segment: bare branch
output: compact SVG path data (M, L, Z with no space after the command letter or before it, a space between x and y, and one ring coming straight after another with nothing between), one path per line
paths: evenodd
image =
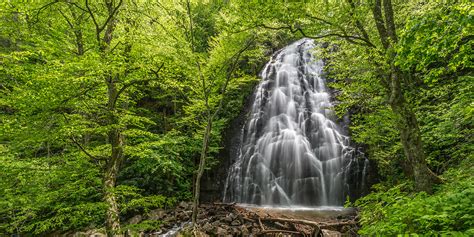
M113 103L115 104L121 94L128 88L133 85L137 85L138 84L147 82L155 80L156 79L148 79L146 80L138 80L132 81L123 85L119 90L115 98L113 98ZM164 64L163 62L157 70L151 70L152 74L153 72L157 78L159 77L158 72L163 68Z
M123 2L123 0L120 0L118 4L114 7L112 12L110 13L109 14L108 18L106 20L102 26L102 27L99 28L99 33L101 33L105 28L112 18L116 13L122 4Z
M320 22L324 23L331 26L335 26L338 27L338 26L331 22L329 22L329 21L319 17L314 16L308 13L306 13L306 16L314 20L316 20Z
M141 14L142 14L148 17L153 22L151 23L155 23L159 25L165 32L167 34L177 41L177 42L181 42L180 41L177 37L170 33L170 31L160 22L151 16L147 14L142 12Z
M191 43L191 47L192 51L195 51L194 37L193 26L193 22L191 14L191 10L190 1L188 0L186 2L188 16L189 18L189 27L190 31L189 35Z
M103 157L98 157L93 155L86 150L74 137L75 136L71 136L70 139L83 153L90 158L95 161L105 160L107 158ZM64 113L62 114L66 122L68 122L68 120L65 114Z
M105 160L100 158L99 158L89 153L76 139L72 136L70 138L73 143L86 155L92 159L97 161L100 160Z
M91 17L96 30L96 38L99 43L100 41L100 32L99 28L100 30L99 24L98 24L96 19L89 5L89 1L87 0L85 0L85 3L87 11Z
M228 71L226 76L226 80L221 90L220 94L223 96L225 95L227 91L227 87L232 77L233 73L237 67L237 65L243 52L244 52L252 45L253 41L253 39L247 41L246 45L234 54L230 59L231 61L233 58L233 63L232 61L231 66ZM223 106L223 98L221 98L219 102L219 105L212 115L212 119L213 118L219 113Z
M37 11L34 17L32 18L34 19L36 19L32 22L35 23L39 21L39 15L42 13L40 12L59 2L59 0L55 0L55 1L48 3L37 9Z
M351 8L350 15L354 20L355 22L356 27L360 32L362 34L363 38L365 38L367 42L370 42L370 40L369 36L362 23L356 18L355 13L356 7L353 1L354 0L347 0Z
M67 16L60 10L59 11L59 12L63 17L66 21L72 30L73 28L74 30L74 26Z
M318 39L334 37L338 37L346 40L351 43L376 48L375 44L374 46L370 41L368 41L365 39L358 36L349 35L337 33L329 33L321 35L311 36L313 35L307 35L305 31L299 26L294 27L290 25L274 27L263 24L261 24L256 26L268 29L276 30L280 30L284 29L288 30L292 33L294 33L299 32L302 36L313 39Z
M85 12L89 13L89 10L84 8L76 3L76 2L71 1L67 1L67 3L72 5L81 10L84 12ZM87 4L86 2L86 6L87 8Z

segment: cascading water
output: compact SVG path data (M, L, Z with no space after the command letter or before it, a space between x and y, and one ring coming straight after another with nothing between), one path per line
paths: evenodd
M315 46L313 40L303 39L291 44L275 54L262 72L262 79L256 90L250 116L243 130L239 157L230 169L225 186L224 201L251 204L274 206L339 206L343 204L348 187L346 180L352 163L354 150L349 144L349 137L342 134L340 127L336 122L331 99L323 75L323 61L315 59L311 52Z

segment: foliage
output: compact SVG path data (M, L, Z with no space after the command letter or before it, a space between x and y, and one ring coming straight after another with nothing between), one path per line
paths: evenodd
M369 141L369 151L372 158L376 157L380 168L387 167L389 172L382 170L382 175L386 177L386 182L376 187L373 193L357 201L356 205L362 208L361 219L361 234L371 234L388 235L416 233L432 235L444 234L469 236L473 234L472 223L472 196L474 191L472 175L473 160L472 131L472 75L470 71L472 67L472 49L469 30L472 25L472 7L462 4L440 5L436 3L409 6L414 14L409 17L402 32L397 49L396 63L402 66L403 70L412 75L411 80L406 82L408 98L412 101L419 121L427 156L427 161L432 170L443 175L445 184L439 186L434 194L418 193L414 192L407 183L396 176L398 167L393 161L400 160L395 153L389 156L374 152L371 141L382 142L384 151L397 149L397 143L386 139L393 133L386 130L389 126L387 118L378 118L364 113L355 123L363 122L360 131L358 126L354 127L355 139L364 134L361 141ZM378 130L377 124L385 124L385 130ZM388 161L391 166L385 166ZM393 184L399 184L392 188Z
M2 172L0 174L1 195L0 206L0 233L25 233L40 234L45 232L62 231L72 229L77 229L87 226L102 226L106 206L101 200L100 188L101 184L98 170L87 162L83 157L65 156L51 157L47 160L29 159L15 159L12 155L8 155L9 150L3 150L0 157L0 164Z
M446 3L415 1L393 3L399 39L387 53L382 52L370 1L277 1L267 5L257 1L188 1L112 1L40 1L27 2L15 0L0 2L0 165L0 234L39 235L103 227L107 209L103 194L110 191L117 197L121 220L159 208L165 208L192 197L192 183L201 150L209 112L223 106L212 122L206 170L218 163L225 133L234 118L240 114L258 79L257 75L270 54L296 38L310 36L317 39L321 47L317 54L325 59L327 76L336 95L338 116L351 113L351 138L363 146L368 157L375 162L384 183L375 187L375 192L356 202L362 209L362 234L440 233L473 235L472 197L473 111L472 38L473 4L458 2ZM389 106L390 85L385 72L391 70L387 58L392 55L394 64L407 76L401 87L407 102L418 118L428 166L446 180L434 194L415 193L406 179L407 164L396 122L399 117ZM118 172L116 187L110 190L103 187L104 171L112 150L109 133L118 130L123 138L123 161ZM107 23L107 2L123 3L115 14L110 47L104 47L105 27L97 34L97 24ZM121 91L113 110L107 107L111 82ZM153 230L163 223L148 221L125 227L137 230ZM236 60L236 55L244 46L248 46Z
M362 209L361 220L362 228L359 233L363 235L390 235L419 233L436 236L440 234L444 234L466 236L472 236L474 229L472 229L474 217L474 209L472 205L472 200L474 197L474 181L472 175L474 169L471 159L463 163L466 167L452 169L445 173L446 184L440 186L433 195L429 195L423 192L417 193L413 193L409 183L402 183L396 186L392 187L381 184L375 187L376 191L356 201L354 204Z
M401 34L401 40L397 48L397 64L401 65L405 70L413 70L422 74L424 79L425 83L432 85L441 79L453 73L465 71L473 68L473 37L474 10L471 4L467 3L451 4L442 4L433 2L424 6L413 8L419 10L409 18Z
M220 161L216 156L221 148L221 136L228 124L241 110L243 102L255 83L256 75L269 48L280 41L275 39L270 45L262 42L274 37L274 33L267 33L254 43L238 63L225 96L218 93L224 82L224 75L229 65L229 59L249 37L250 33L232 34L233 26L224 22L223 12L229 7L224 3L192 1L191 8L194 36L190 38L186 4L169 1L151 2L121 0L115 19L112 39L108 49L103 43L105 28L98 35L96 24L107 23L107 1L89 1L90 13L83 1L37 1L31 4L20 1L12 1L0 3L0 78L0 117L2 121L0 132L2 171L0 183L1 194L0 233L33 234L37 235L89 228L102 228L107 207L103 197L105 192L112 192L117 198L122 219L157 208L167 208L182 200L191 199L192 183L197 158L201 149L203 127L205 126L203 100L194 61L198 59L209 79L210 101L213 107L223 97L225 110L218 115L214 124L209 152L213 159L208 168ZM124 138L123 157L115 188L108 190L103 187L104 169L111 154L110 131L119 131ZM116 110L110 111L107 103L111 83L106 80L111 74L121 94L117 97ZM142 228L160 223L144 223ZM111 124L110 117L117 118Z

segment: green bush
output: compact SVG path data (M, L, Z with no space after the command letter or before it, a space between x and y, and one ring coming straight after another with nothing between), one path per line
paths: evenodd
M356 201L355 205L361 208L361 218L360 222L363 228L358 232L363 235L389 235L419 233L420 234L430 235L447 234L459 236L472 236L474 233L474 207L473 203L474 197L474 177L472 177L473 167L469 167L469 160L465 160L464 166L469 168L452 169L445 174L446 183L439 186L436 192L432 196L423 192L417 193L412 193L412 188L410 183L403 183L390 188L381 184L375 186L376 191Z

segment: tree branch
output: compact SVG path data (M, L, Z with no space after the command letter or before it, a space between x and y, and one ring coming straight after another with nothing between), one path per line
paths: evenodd
M89 5L89 4L88 0L85 0L85 3L87 11L91 17L96 30L96 39L99 43L100 41L100 31L99 24L98 24L96 19Z
M375 22L377 30L378 30L381 41L382 44L385 49L388 49L390 45L389 44L387 30L384 25L384 21L383 19L380 0L375 0L375 2L372 9L373 15Z
M39 8L38 9L34 17L32 18L36 19L32 22L35 23L39 21L39 16L41 12L42 11L47 8L57 3L59 3L59 0L55 0L55 1L48 3Z
M346 0L348 1L351 8L350 14L353 19L354 19L356 27L360 32L361 33L363 38L365 38L367 42L370 42L370 40L369 36L362 23L356 18L355 13L356 7L353 1L354 0ZM373 45L372 42L371 44Z
M110 13L109 14L108 18L106 20L102 26L102 27L99 28L99 33L103 31L109 22L116 13L122 4L123 2L123 0L120 0L116 7L114 7L113 11Z
M280 30L285 29L290 30L291 33L295 33L298 32L305 37L313 39L319 39L333 37L338 37L346 40L350 42L351 43L376 48L375 44L374 46L370 41L368 41L365 39L358 36L355 36L337 33L329 33L315 36L307 35L305 31L299 26L294 27L289 25L285 26L274 27L265 25L266 24L261 24L256 26L268 29L276 30ZM353 40L363 41L361 42L357 42Z
M83 11L89 13L88 9L86 9L80 6L76 3L71 1L67 1L68 4L70 4ZM87 8L87 4L86 2L86 6Z
M140 80L132 81L123 85L119 90L117 93L116 97L113 100L114 105L115 103L118 99L121 94L128 88L133 85L135 85L141 83L148 82L153 80L155 79L149 79L145 80ZM163 68L164 64L163 62L157 70L152 70L151 68L151 72L154 73L157 78L158 78L159 74L158 76L159 71Z
M391 39L392 41L396 43L398 41L396 33L395 22L394 22L392 5L391 0L383 0L384 12L386 27L388 35Z
M74 26L66 15L60 10L59 11L59 12L63 17L66 21L72 30L73 28L74 30Z
M103 160L104 160L102 157L102 159L95 156L89 153L76 139L72 136L70 138L74 144L76 144L77 147L85 154L92 159L96 161Z
M234 59L228 71L226 76L226 80L221 90L220 94L223 96L226 94L227 87L232 77L232 75L236 68L240 58L241 54L247 50L252 44L253 42L253 38L246 43L246 45L233 55L230 59L230 60ZM213 118L219 113L223 106L223 98L221 98L219 102L219 105L212 115L212 119Z

